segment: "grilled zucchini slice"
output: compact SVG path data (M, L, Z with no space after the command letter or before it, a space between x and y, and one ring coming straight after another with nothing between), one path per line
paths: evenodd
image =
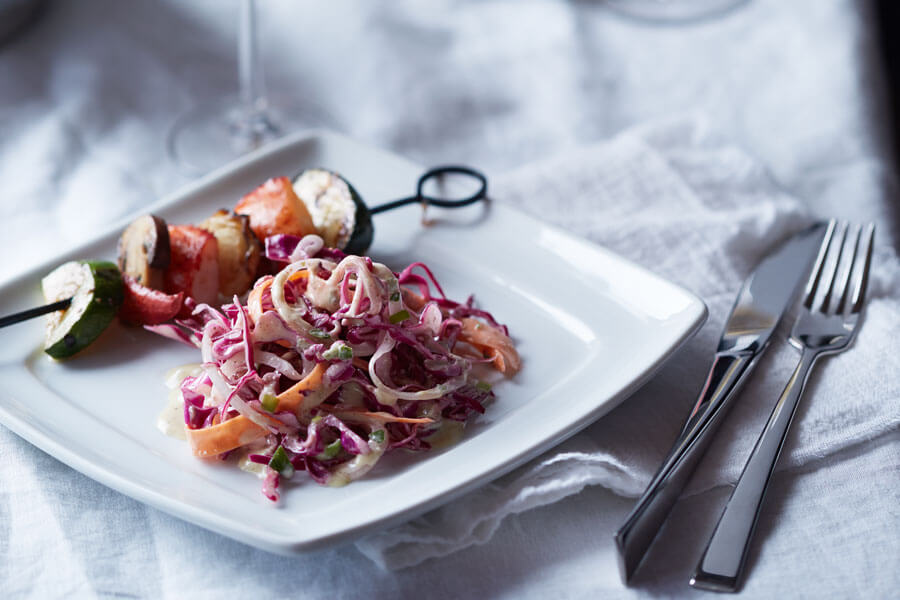
M68 358L90 345L112 323L123 300L124 286L122 277L117 265L106 261L72 261L59 266L42 280L42 291L48 303L71 298L72 302L68 308L49 315L44 350L47 354L56 359Z

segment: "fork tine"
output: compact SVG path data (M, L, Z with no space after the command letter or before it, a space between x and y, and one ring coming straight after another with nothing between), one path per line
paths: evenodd
M815 262L806 285L803 304L807 309L811 309L821 275L825 259L832 240L837 223L835 219L830 219L825 233Z
M854 224L848 226L847 234L843 244L840 258L835 278L831 297L832 301L823 310L827 311L832 308L831 312L835 314L844 312L848 295L851 291L850 279L859 249L859 242L862 229L861 225Z
M837 226L835 235L830 242L824 264L821 271L818 287L815 296L815 301L809 310L816 311L826 312L829 307L835 276L839 265L848 225L846 221L840 221Z
M851 302L848 308L844 308L844 313L859 313L864 302L867 288L872 257L875 225L871 221L861 230L859 244L857 252L857 259L854 263L849 286L852 291Z

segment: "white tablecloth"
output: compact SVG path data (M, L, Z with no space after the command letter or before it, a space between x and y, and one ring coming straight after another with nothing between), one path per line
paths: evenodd
M855 2L751 0L745 7L712 22L678 27L651 26L623 19L598 2L406 2L377 7L364 3L263 2L261 37L271 90L326 107L336 128L365 142L393 150L426 165L459 161L479 165L501 180L511 169L597 143L632 125L689 113L764 163L787 192L805 202L812 214L877 220L881 242L897 245L895 179L886 155L872 36ZM508 518L461 551L405 569L385 572L351 545L294 559L277 558L188 525L95 484L0 427L0 595L177 597L186 590L208 597L288 594L315 597L576 597L681 596L692 593L685 582L729 492L719 484L682 500L632 588L622 587L615 570L611 535L634 501L600 486ZM52 253L57 243L75 243L90 229L130 213L187 181L165 158L164 136L175 115L234 89L235 2L107 2L53 3L38 25L0 50L0 234L8 243L0 271L2 281ZM751 554L745 596L768 597L780 590L790 597L891 597L900 583L900 525L898 521L900 438L893 424L879 436L806 461L776 476ZM874 392L896 407L899 373L886 371ZM674 367L693 375L703 369L676 356ZM668 440L654 440L661 458ZM103 528L112 514L119 526Z

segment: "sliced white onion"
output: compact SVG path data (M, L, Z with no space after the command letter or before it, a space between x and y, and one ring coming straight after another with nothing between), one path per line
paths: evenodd
M256 356L257 363L266 365L271 367L283 375L293 380L298 381L302 379L302 375L293 367L290 362L273 353L257 349Z
M307 312L305 305L301 302L294 305L289 304L285 299L284 286L289 276L299 271L307 269L307 261L299 261L289 265L280 271L274 278L270 288L273 304L277 312L288 325L301 332L307 332L313 327L303 319ZM313 269L310 267L310 281L314 278Z
M405 392L387 386L381 378L377 375L375 366L379 358L392 350L395 344L393 337L384 332L378 347L369 361L368 367L369 375L375 387L375 395L380 403L393 406L399 399L408 400L430 400L439 398L463 386L466 380L463 376L451 379L443 383L431 388L414 392Z
M306 259L316 255L324 247L324 240L319 236L315 234L308 234L302 238L295 248L290 257L290 261L293 262Z
M371 452L357 455L352 459L336 468L328 478L327 485L331 487L341 487L365 475L368 471L372 469L385 452L388 446L388 438L385 433L384 441L378 443L369 438L368 443Z

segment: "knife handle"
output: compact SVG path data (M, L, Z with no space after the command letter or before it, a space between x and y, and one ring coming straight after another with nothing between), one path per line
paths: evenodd
M761 352L721 353L716 355L703 388L694 407L681 432L659 470L614 537L618 551L620 576L626 584L638 567L704 453L730 402L736 394Z

